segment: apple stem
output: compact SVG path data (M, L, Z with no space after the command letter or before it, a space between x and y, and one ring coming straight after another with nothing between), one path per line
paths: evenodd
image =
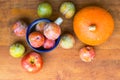
M34 63L34 59L33 58L30 62L32 65Z
M31 61L31 65L32 64L35 62Z
M88 27L89 29L89 31L95 31L96 30L96 26L94 25L92 25Z

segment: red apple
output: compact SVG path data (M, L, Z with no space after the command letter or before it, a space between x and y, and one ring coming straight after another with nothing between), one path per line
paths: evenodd
M85 62L91 62L93 59L95 55L95 52L93 48L94 47L88 46L81 48L79 52L81 60Z
M41 55L35 52L31 52L29 53L22 58L21 63L22 67L28 72L35 73L33 72L38 72L42 67L43 64L42 57L40 56Z
M55 44L55 40L51 40L46 38L45 42L43 46L45 49L49 49L53 47Z
M44 37L40 32L34 32L30 33L29 37L29 41L32 46L33 47L37 48L42 46L44 43L45 38Z

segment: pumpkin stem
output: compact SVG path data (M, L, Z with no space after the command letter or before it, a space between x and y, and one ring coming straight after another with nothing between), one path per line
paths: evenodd
M89 28L89 31L95 31L96 30L96 26L95 25L91 25L87 28Z

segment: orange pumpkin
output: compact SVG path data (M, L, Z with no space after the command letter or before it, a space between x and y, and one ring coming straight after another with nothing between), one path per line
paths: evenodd
M90 7L86 7L77 12L74 18L73 23L73 28L76 35L79 39L80 40L86 44L91 45L98 45L104 42L109 38L113 31L114 27L114 21L112 17L109 12L108 13L105 9L95 6L88 6Z

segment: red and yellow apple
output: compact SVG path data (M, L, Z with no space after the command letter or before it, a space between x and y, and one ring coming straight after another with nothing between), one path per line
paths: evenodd
M33 73L37 72L42 68L43 64L42 58L41 55L35 52L31 52L27 54L22 58L21 63L21 64L23 68L24 69L28 72Z
M80 58L82 61L87 62L91 62L93 59L95 55L95 52L93 48L94 47L88 46L81 48L79 52Z

